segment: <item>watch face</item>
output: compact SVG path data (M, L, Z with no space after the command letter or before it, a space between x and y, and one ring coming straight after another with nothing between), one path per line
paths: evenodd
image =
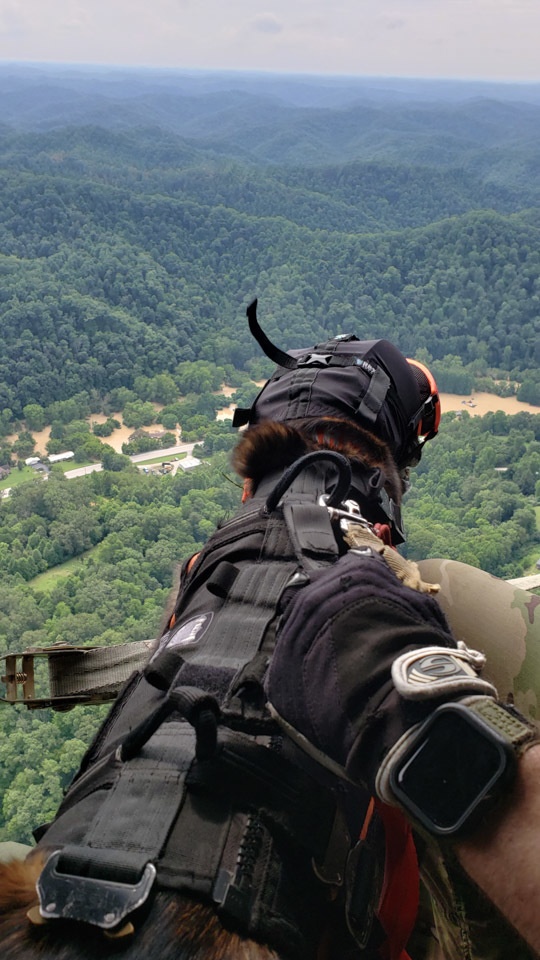
M431 832L440 835L452 835L471 822L481 810L492 789L513 761L513 751L510 745L466 709L458 704L449 704L436 711L420 732L420 739L398 769L391 772L391 786L396 797L411 814Z

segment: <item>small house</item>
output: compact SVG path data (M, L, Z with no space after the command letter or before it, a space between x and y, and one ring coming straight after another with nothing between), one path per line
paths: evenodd
M50 464L58 463L72 459L74 456L74 451L67 451L57 454L53 454L49 455L48 460Z

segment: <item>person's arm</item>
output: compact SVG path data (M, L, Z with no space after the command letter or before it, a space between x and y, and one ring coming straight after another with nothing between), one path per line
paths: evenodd
M455 643L434 600L407 588L387 575L375 558L348 553L331 568L342 577L334 595L321 606L321 584L316 578L292 599L284 612L266 685L273 716L299 746L325 762L325 758L344 767L349 777L389 804L398 805L415 826L452 845L469 876L539 955L540 952L540 740L536 727L512 708L498 701L496 689L480 675L484 656Z
M456 843L457 855L466 872L515 928L534 951L540 955L540 745L536 745L525 752L519 761L517 777L504 808L493 815L488 825L476 831L471 837Z

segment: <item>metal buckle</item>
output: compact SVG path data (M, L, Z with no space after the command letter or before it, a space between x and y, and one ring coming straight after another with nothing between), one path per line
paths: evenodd
M58 919L66 919L89 923L104 930L110 930L118 926L123 919L137 909L147 900L156 876L156 869L152 863L147 863L139 882L133 885L114 881L61 873L57 869L57 864L62 851L58 850L49 857L37 882L37 887L40 903L40 914L45 920Z
M340 521L341 530L347 531L349 523L357 524L372 532L373 526L362 514L358 503L353 500L346 500L341 504L341 508L329 507L326 501L330 498L327 494L323 494L319 499L319 505L327 508L331 520Z
M4 696L0 696L0 702L25 705L30 709L39 709L50 707L57 709L68 709L80 703L101 701L89 695L81 694L54 696L49 690L49 695L42 696L36 695L35 657L49 660L53 657L75 655L83 656L94 648L72 646L68 644L56 644L43 648L29 648L21 653L11 653L0 656L0 662L5 661L5 673L0 676L0 684L4 685ZM50 676L40 678L39 686L46 683L50 688Z

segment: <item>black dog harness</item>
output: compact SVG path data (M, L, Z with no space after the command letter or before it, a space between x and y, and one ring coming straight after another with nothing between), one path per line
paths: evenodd
M77 919L115 934L149 904L154 888L186 892L214 906L225 925L272 946L291 960L309 957L319 939L330 899L339 901L356 943L367 943L371 932L372 864L356 843L370 799L360 790L302 755L280 732L268 714L262 682L271 659L285 591L301 589L313 571L332 564L345 549L334 517L365 523L358 510L350 517L349 493L376 501L384 479L378 470L353 481L349 461L339 453L320 451L306 455L280 478L268 477L259 487L255 497L213 535L182 582L172 627L164 634L146 667L132 676L91 745L55 819L40 837L40 845L53 850L39 880L40 912L45 919ZM381 828L375 817L370 834L371 844Z

